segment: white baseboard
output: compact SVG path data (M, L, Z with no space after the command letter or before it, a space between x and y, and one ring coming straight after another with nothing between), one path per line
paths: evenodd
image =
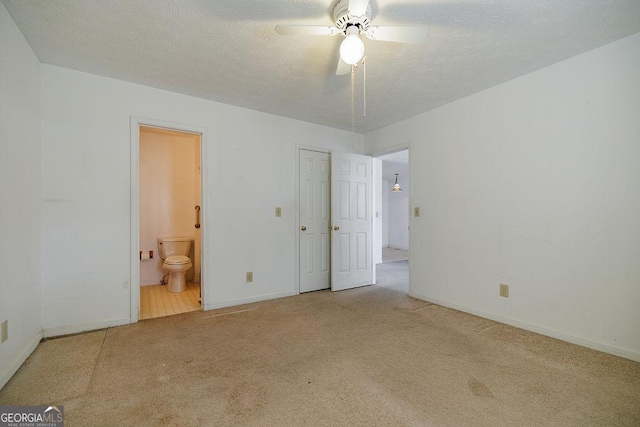
M39 331L14 361L0 376L0 389L2 389L6 384L22 365L39 344L43 337L43 332Z
M640 362L640 353L627 349L616 347L557 331L549 329L536 325L509 318L468 307L420 294L420 293L411 292L408 294L412 297L439 305L468 313L484 318L533 332L592 349L618 356L638 362Z
M126 318L113 319L95 322L90 322L74 324L44 329L43 334L45 338L72 334L102 329L109 327L119 326L129 324L131 323L131 319L128 317Z
M208 303L204 303L204 311L234 306L235 306L257 302L287 297L291 296L298 295L298 292L294 291L289 291L287 292L270 294L254 297L243 299L233 300L224 302Z
M409 247L400 246L392 245L388 245L387 248L392 249L405 250L409 250Z

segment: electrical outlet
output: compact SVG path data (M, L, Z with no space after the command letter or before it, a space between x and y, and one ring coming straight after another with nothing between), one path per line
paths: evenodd
M500 284L500 296L503 297L508 298L509 296L509 285L505 284Z
M8 320L3 321L0 328L0 343L1 343L5 342L8 338Z
M275 210L275 216L278 217L282 217L282 208L280 207L276 207Z
M414 217L420 217L420 207L414 207Z
M253 282L253 272L247 272L246 275L246 281L247 283L252 282Z

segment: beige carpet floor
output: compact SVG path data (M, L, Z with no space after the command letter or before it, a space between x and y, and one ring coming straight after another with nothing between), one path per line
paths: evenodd
M65 406L67 426L253 425L258 426L348 425L431 426L640 426L640 364L413 299L395 289L372 286L338 293L324 291L210 312L195 312L143 321L137 324L44 341L0 393L0 405L35 404L57 404Z
M403 261L386 262L376 265L376 286L382 286L407 294L409 293L409 263L408 259Z

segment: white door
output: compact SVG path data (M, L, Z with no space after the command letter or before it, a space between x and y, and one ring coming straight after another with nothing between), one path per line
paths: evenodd
M329 288L330 256L330 236L329 232L330 206L329 171L330 165L329 154L301 149L299 153L299 192L299 211L300 285L300 293Z
M373 275L372 258L372 217L371 184L372 180L371 157L348 153L332 152L331 159L331 212L333 229L331 239L331 290L336 291L372 284Z

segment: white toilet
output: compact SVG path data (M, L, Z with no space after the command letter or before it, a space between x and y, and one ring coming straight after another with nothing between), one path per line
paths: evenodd
M166 288L171 292L182 292L186 290L186 272L192 268L192 262L188 256L191 246L191 239L182 237L164 237L162 238L157 238L160 258L164 260L163 269L169 273L169 280Z

